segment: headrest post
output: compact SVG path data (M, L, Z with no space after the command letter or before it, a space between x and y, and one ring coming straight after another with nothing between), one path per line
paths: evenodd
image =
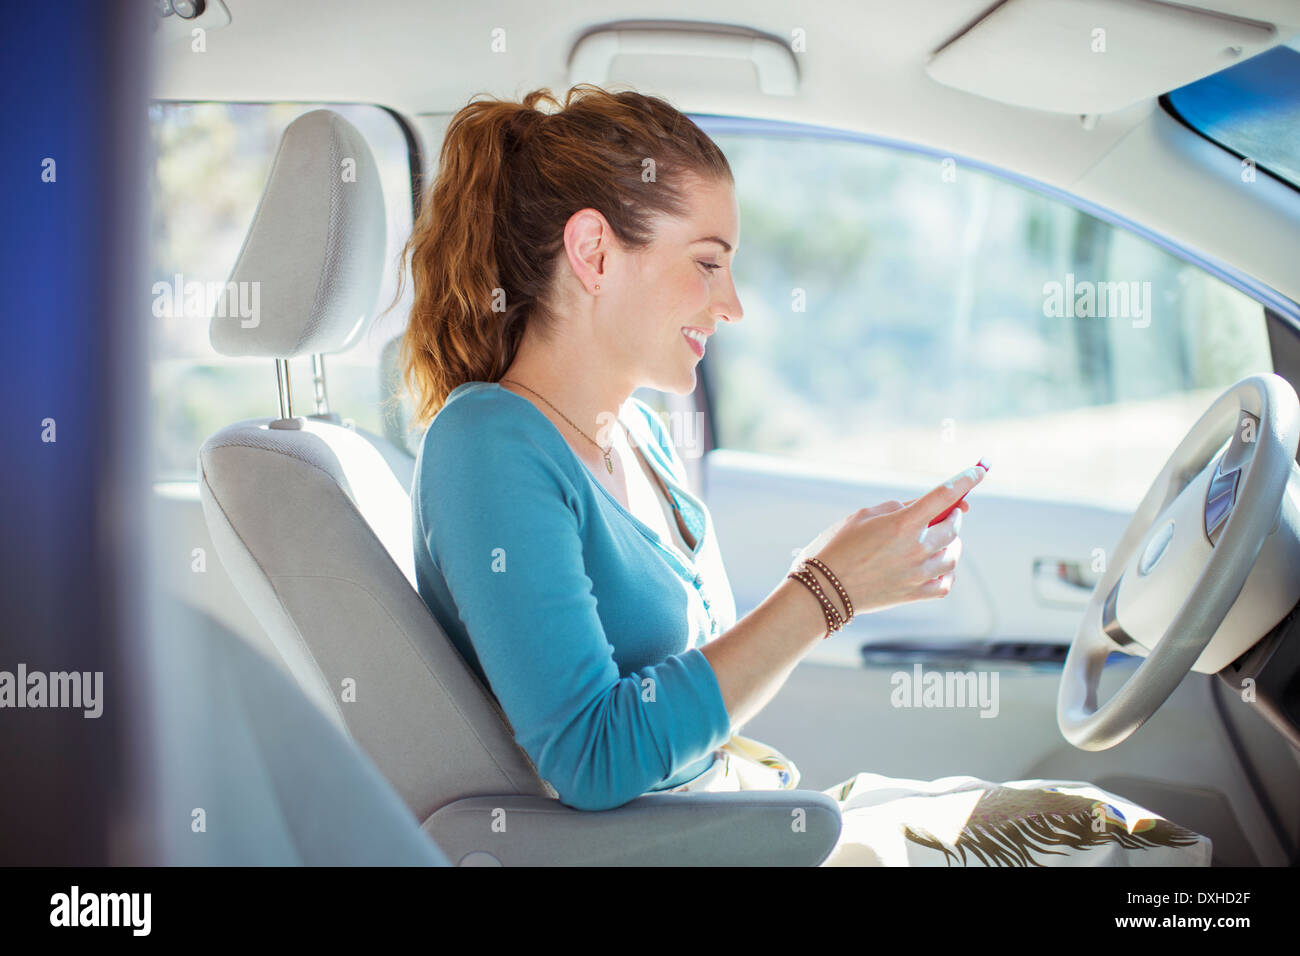
M324 358L324 353L313 353L312 358L314 399L315 403L315 415L320 416L325 416L329 414L329 408L326 387L326 378Z
M288 359L276 359L277 381L278 385L280 418L284 420L293 418L291 389L290 382Z

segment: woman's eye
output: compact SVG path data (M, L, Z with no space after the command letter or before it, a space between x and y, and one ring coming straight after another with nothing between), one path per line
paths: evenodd
M701 261L700 260L699 264L711 272L720 269L721 265L716 263L712 263Z

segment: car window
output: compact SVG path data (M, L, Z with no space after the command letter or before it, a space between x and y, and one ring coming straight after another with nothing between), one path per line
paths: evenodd
M1037 191L956 162L866 142L831 137L712 131L733 167L741 214L741 241L732 269L746 317L712 337L706 357L717 447L806 460L853 477L921 483L947 477L986 454L994 461L1000 492L1134 507L1184 433L1225 387L1247 374L1272 370L1263 306L1234 288L1144 239Z
M150 105L151 286L199 283L225 283L229 278L264 187L283 131L298 115L324 106L339 113L362 132L378 166L387 212L386 266L376 309L384 310L395 295L398 254L412 227L411 184L407 143L400 127L387 111L371 105L282 103L250 104L157 102ZM157 297L150 317L152 432L156 479L194 481L198 447L217 429L238 420L279 415L275 371L272 359L222 357L209 345L208 313L196 296L169 306ZM360 427L382 434L384 389L379 362L384 345L402 331L410 305L409 283L405 301L380 318L349 351L325 358L329 407ZM294 413L303 416L314 412L311 361L305 357L290 362Z

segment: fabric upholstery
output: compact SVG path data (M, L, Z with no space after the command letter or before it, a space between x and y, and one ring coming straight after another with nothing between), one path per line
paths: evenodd
M133 805L136 832L147 838L150 856L137 862L170 866L446 866L449 862L373 764L350 738L324 719L288 677L266 657L204 613L164 599L160 612L165 625L157 631L155 694L158 786L150 790L147 804Z
M283 358L344 350L357 340L376 306L385 261L386 219L381 186L373 157L359 131L335 112L316 109L297 118L284 133L267 183L235 265L210 321L210 343L223 355ZM258 305L254 315L244 316L240 303Z
M349 730L422 821L439 807L463 796L486 793L552 795L515 742L506 720L442 632L414 589L410 535L410 500L372 444L345 427L308 420L300 431L272 429L264 419L233 424L213 435L200 451L200 493L221 559L288 666L320 708Z

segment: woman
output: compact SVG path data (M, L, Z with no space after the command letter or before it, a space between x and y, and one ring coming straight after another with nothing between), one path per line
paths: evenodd
M798 773L774 753L766 764L744 758L755 743L732 735L772 698L801 657L853 615L948 594L960 555L961 498L984 478L974 467L915 501L862 508L822 534L765 601L739 622L707 508L688 488L681 460L652 410L631 394L640 387L690 394L708 338L743 319L731 272L741 236L730 168L719 148L684 115L657 98L584 86L570 91L562 105L543 89L518 102L477 101L459 112L448 127L438 172L408 245L416 295L402 360L423 437L412 491L418 590L448 635L502 706L519 743L565 804L588 810L610 809L651 790L793 786ZM1038 862L957 839L919 809L893 820L911 798L947 812L994 787L967 777L927 784L861 775L829 791L844 807L845 829L832 863L959 862L987 854L992 862ZM1087 827L1096 797L1013 788L1012 803L1028 794ZM1148 814L1168 831L1161 845L1208 850L1194 835ZM1121 840L1074 835L1064 841L1122 849ZM1020 831L1026 818L1002 813Z

